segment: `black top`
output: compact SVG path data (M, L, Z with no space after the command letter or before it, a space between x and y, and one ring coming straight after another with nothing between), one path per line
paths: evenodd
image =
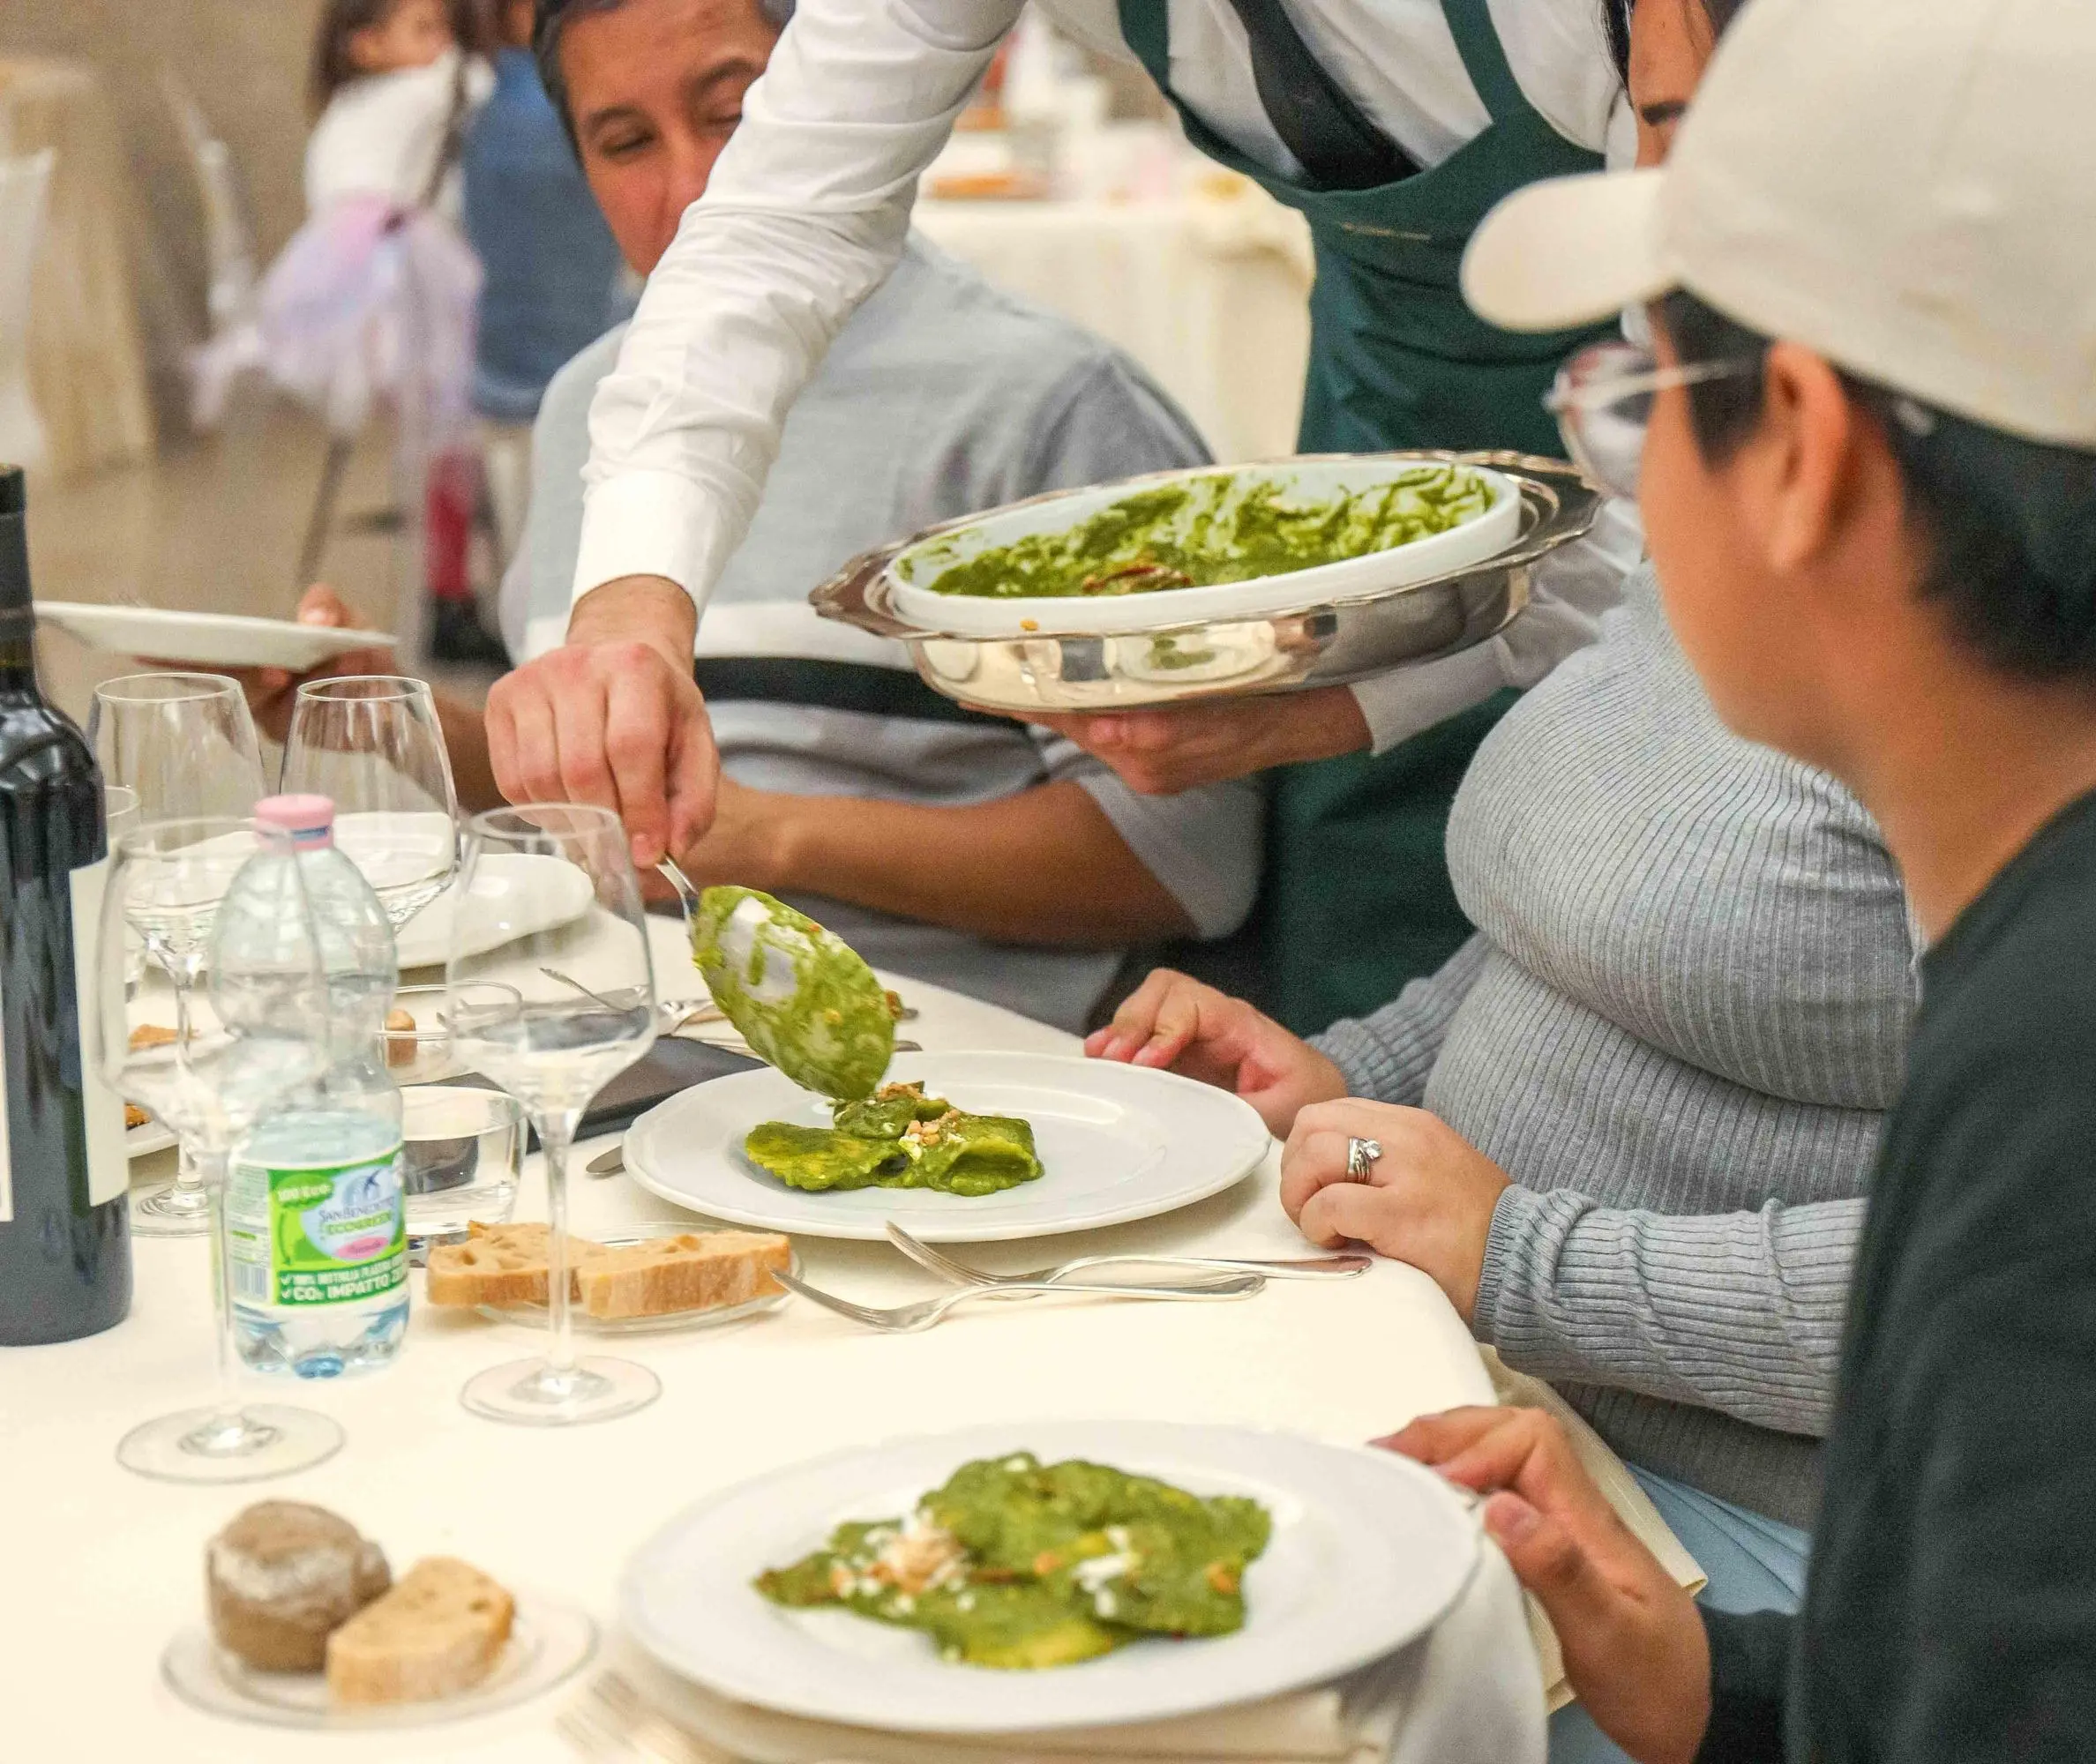
M1704 1616L1712 1647L1715 1715L1701 1759L1958 1760L2079 1759L2096 1753L2096 795L2069 806L2002 871L1923 960L1923 996L1904 1091L1889 1116L1855 1274L1805 1606L1800 1618Z

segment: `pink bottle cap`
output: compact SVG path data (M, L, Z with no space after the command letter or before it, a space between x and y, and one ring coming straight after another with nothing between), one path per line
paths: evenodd
M255 804L254 818L259 829L286 839L300 848L328 848L331 845L335 807L332 798L318 794L288 794L264 798Z

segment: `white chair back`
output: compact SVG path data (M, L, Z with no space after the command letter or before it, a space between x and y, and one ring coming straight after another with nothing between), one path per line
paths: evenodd
M253 316L259 273L251 229L228 145L214 134L198 103L171 68L161 69L161 88L184 145L204 215L208 279L207 301L211 336L220 337Z
M49 149L26 159L0 159L0 461L34 468L48 457L48 441L29 385L28 344L33 270L45 218L47 192L56 154Z

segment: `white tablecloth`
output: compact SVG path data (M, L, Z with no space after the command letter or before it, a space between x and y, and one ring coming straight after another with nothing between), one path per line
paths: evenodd
M138 1758L161 1764L441 1760L573 1764L551 1723L570 1689L484 1720L361 1738L231 1725L191 1710L159 1681L158 1658L171 1635L202 1615L204 1541L250 1500L280 1495L332 1506L382 1544L398 1569L430 1552L457 1553L505 1581L573 1599L610 1627L617 1575L628 1553L677 1509L707 1491L855 1442L987 1421L1119 1416L1246 1424L1354 1442L1451 1404L1491 1401L1491 1386L1467 1331L1426 1277L1389 1262L1351 1282L1277 1282L1244 1304L1179 1307L1061 1300L966 1312L922 1337L878 1337L800 1301L745 1326L624 1339L613 1349L659 1372L663 1397L639 1415L577 1430L516 1430L469 1416L457 1392L475 1371L533 1351L535 1331L416 1309L402 1357L383 1374L290 1390L258 1378L249 1387L333 1413L348 1434L337 1458L298 1476L215 1490L145 1482L117 1467L115 1442L138 1420L210 1396L208 1260L202 1239L137 1240L137 1299L123 1326L86 1342L0 1352L0 1505L8 1538L0 1592L0 1758L32 1764ZM1278 1210L1273 1162L1254 1180L1167 1219L980 1253L1013 1268L1109 1246L1211 1246L1246 1254L1300 1253L1302 1241ZM893 982L923 1013L905 1031L931 1049L1072 1050L1072 1037L992 1007L902 979ZM927 1294L936 1284L885 1245L800 1240L809 1279L879 1303ZM574 1226L582 1232L675 1213L623 1177L598 1182L576 1174ZM689 971L677 923L651 921L662 987L673 993ZM544 1216L536 1170L528 1170L517 1216Z
M1087 326L1132 355L1182 405L1223 462L1269 458L1293 452L1308 354L1307 295L1313 273L1306 224L1246 181L1214 177L1168 200L1126 202L919 201L915 223L932 242L980 270L993 283Z

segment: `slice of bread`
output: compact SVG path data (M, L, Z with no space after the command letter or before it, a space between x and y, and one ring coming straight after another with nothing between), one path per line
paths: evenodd
M430 1558L418 1562L394 1587L333 1631L327 1639L326 1669L331 1700L341 1705L375 1705L428 1700L457 1693L482 1681L499 1661L514 1620L514 1600L499 1584L467 1563L452 1558Z
M438 1306L486 1304L547 1304L550 1227L543 1222L487 1226L476 1222L469 1225L467 1243L435 1245L427 1258L426 1302ZM594 1242L571 1235L568 1239L570 1267L598 1249Z
M737 1231L680 1234L625 1246L595 1248L578 1261L574 1273L575 1289L587 1312L594 1318L614 1319L737 1305L782 1290L771 1274L790 1267L790 1245L784 1236Z

